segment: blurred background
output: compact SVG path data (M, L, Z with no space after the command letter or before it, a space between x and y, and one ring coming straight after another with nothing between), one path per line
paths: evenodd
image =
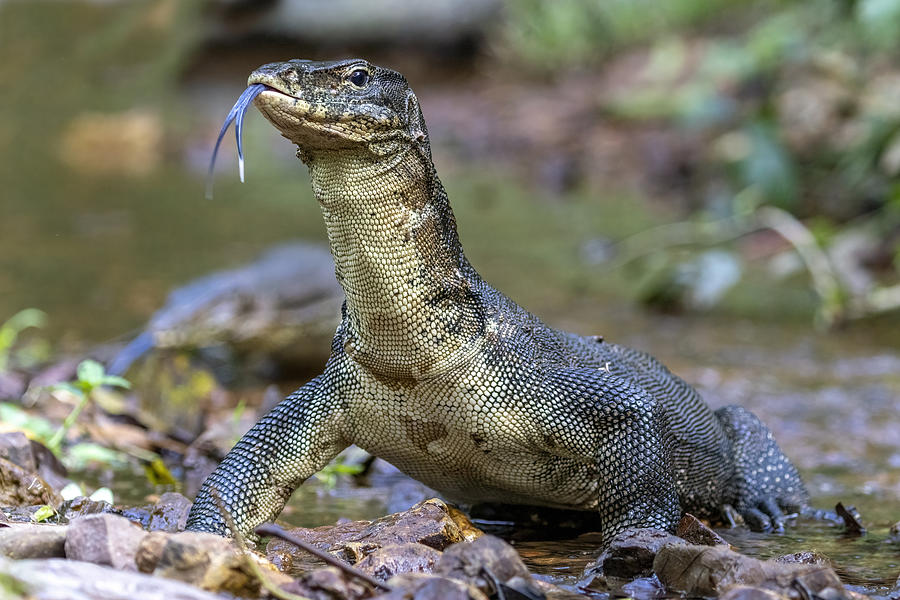
M251 71L262 63L294 58L330 59L357 56L404 72L419 97L428 124L437 168L450 195L468 257L487 280L554 326L599 335L650 351L699 388L713 405L741 402L760 414L804 472L817 499L853 496L879 523L900 517L900 87L900 0L431 0L206 0L0 1L0 322L25 308L41 309L6 332L37 324L0 347L10 368L24 369L55 356L74 355L135 335L174 288L212 271L247 263L273 244L296 239L324 242L324 228L303 167L286 141L252 109L245 128L246 184L238 184L234 144L227 138L216 166L215 199L203 199L204 178L216 133Z

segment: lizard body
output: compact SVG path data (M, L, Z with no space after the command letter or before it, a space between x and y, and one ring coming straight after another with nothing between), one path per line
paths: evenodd
M253 101L267 119L298 147L298 156L307 166L324 217L339 282L347 297L325 371L265 415L236 445L202 487L190 515L187 528L228 534L216 496L243 534L278 514L294 489L353 442L457 501L517 503L596 511L600 516L605 539L632 525L672 529L683 510L711 517L730 504L760 528L781 527L782 511L806 507L807 494L796 471L760 420L737 406L713 412L696 391L647 354L589 337L554 330L484 282L462 253L450 204L432 163L427 131L417 99L401 74L359 60L324 62L294 60L261 66L248 82L268 86Z

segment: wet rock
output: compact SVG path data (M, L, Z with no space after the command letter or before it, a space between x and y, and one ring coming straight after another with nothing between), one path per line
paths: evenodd
M155 504L142 507L132 507L120 509L111 506L107 509L99 506L95 507L86 506L85 510L96 508L108 512L114 512L122 515L134 522L139 524L148 531L163 531L172 532L183 531L186 525L188 513L192 505L191 501L180 493L170 492L162 495Z
M169 492L163 494L152 508L149 523L147 527L149 531L158 531L175 532L184 530L192 503L189 499L179 493Z
M763 588L741 585L736 585L720 596L719 600L787 600L787 597L774 591Z
M893 524L890 529L889 532L888 540L893 543L900 543L900 521Z
M861 515L854 505L845 507L840 501L835 508L836 514L843 520L847 534L862 535L866 534L866 529L863 525L861 519Z
M150 572L154 575L189 583L208 591L225 592L238 596L256 596L259 591L259 583L233 541L214 534L195 532L183 532L172 534L159 531L148 534L137 549L135 560L139 571ZM249 554L277 585L283 585L289 581L264 559L253 554Z
M352 564L357 562L378 549L388 545L411 543L418 543L441 551L452 544L473 539L481 533L463 514L437 499L431 499L418 504L407 511L390 515L373 521L355 521L312 529L302 528L291 529L290 533ZM268 559L277 564L290 564L295 572L311 565L309 555L287 542L275 539L269 543L266 550Z
M653 570L654 559L661 548L667 544L687 544L680 538L661 530L650 528L624 530L612 539L609 545L597 559L586 567L582 583L587 587L591 587L592 580L601 576L632 579L632 578L649 576ZM604 585L599 580L593 585Z
M489 597L476 588L461 581L441 576L413 573L405 573L392 578L387 583L393 588L391 592L375 596L376 600L488 600Z
M331 600L335 599L348 600L354 600L371 597L372 593L370 589L356 580L347 576L344 572L334 567L324 567L306 574L297 580L292 580L281 586L284 591L313 600Z
M676 535L681 538L692 544L712 546L731 546L728 542L712 529L694 516L687 512L682 518L676 528Z
M106 513L83 516L71 521L65 544L66 558L104 565L108 565L118 569L136 570L135 555L142 541L148 534L126 518L116 515Z
M642 577L626 582L620 586L616 586L611 590L610 597L622 597L648 599L653 598L663 598L669 596L664 586L655 575L648 577Z
M654 570L662 583L671 589L693 596L717 596L737 585L761 586L778 593L789 594L799 582L813 594L819 594L831 588L846 596L843 586L834 571L830 568L813 565L778 563L771 561L763 561L742 555L723 546L710 547L693 545L669 544L660 548L653 565Z
M120 511L108 502L93 500L84 496L79 496L63 502L59 509L60 516L66 520L71 521L83 516L108 513L122 516Z
M777 563L814 565L832 567L834 562L825 555L816 551L808 550L786 555L772 559Z
M35 525L13 524L0 530L0 556L4 556L14 559L59 558L65 557L65 544L67 533L67 527L51 525Z
M431 573L441 558L441 552L425 545L417 543L408 543L384 546L368 555L356 564L356 568L380 580L386 581L392 577L404 573L414 572L421 573Z
M63 501L60 495L45 481L33 471L22 467L8 460L0 458L0 505L18 506L41 505L49 505L57 508Z
M5 372L0 372L0 399L16 399L21 397L24 393L26 389L26 377L19 373L7 371Z
M494 536L484 535L473 542L455 544L445 550L435 569L435 574L442 575L463 581L486 594L497 593L499 587L504 592L508 589L514 590L526 598L544 598L544 595L533 581L531 575L514 548L503 540Z
M140 573L87 563L61 559L9 560L0 557L0 587L0 593L13 586L13 597L26 597L38 600L64 599L69 600L221 600L220 597L180 582L151 577Z

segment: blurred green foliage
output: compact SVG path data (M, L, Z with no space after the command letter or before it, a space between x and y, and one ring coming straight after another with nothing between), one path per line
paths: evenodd
M698 218L736 219L746 229L758 207L769 205L787 210L799 219L785 229L810 228L790 243L803 239L801 250L823 258L812 277L827 323L900 308L900 181L900 71L894 59L900 46L900 0L762 0L737 4L712 0L614 1L566 0L553 3L511 2L500 48L533 72L548 74L600 68L623 52L637 58L631 73L612 81L609 97L599 100L608 116L631 126L673 129L692 141L696 152L690 159L689 205L699 208ZM653 267L662 277L644 297L670 300L681 292L669 288L696 264L696 255Z

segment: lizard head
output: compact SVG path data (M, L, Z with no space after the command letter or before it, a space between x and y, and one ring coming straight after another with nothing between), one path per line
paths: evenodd
M356 149L380 156L389 155L413 147L430 158L426 129L417 100L403 76L392 70L376 66L359 59L321 62L295 59L260 66L248 78L248 85L260 84L266 87L252 100L266 118L288 139L298 145L300 158L305 159L319 151Z

